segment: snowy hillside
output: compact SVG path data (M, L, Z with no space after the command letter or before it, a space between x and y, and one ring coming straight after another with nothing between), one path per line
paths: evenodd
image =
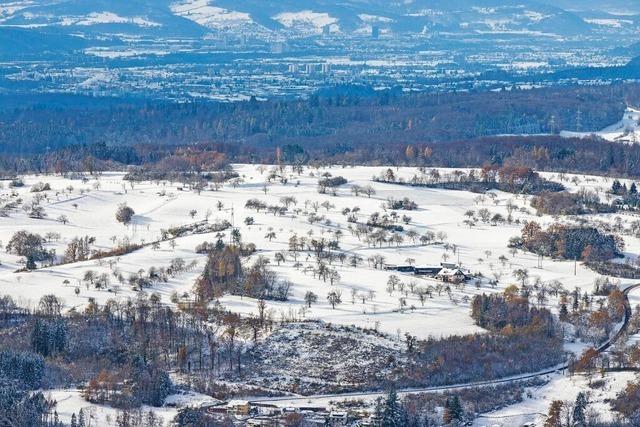
M171 4L171 11L177 15L192 21L204 27L211 29L241 29L252 25L254 22L249 14L212 6L208 0L188 0Z
M23 307L37 307L42 296L54 294L61 301L63 313L80 312L94 304L123 304L152 294L157 303L173 308L196 301L197 287L208 260L207 250L195 249L233 240L255 245L255 251L242 258L242 266L268 265L271 282L287 288L283 297L266 300L226 291L214 296L210 304L249 319L269 319L273 326L263 337L243 338L252 349L246 354L246 385L263 389L331 392L356 387L366 390L356 396L371 403L380 393L366 391L369 384L381 384L407 362L407 338L438 339L459 335L488 333L470 317L472 297L501 293L514 284L530 283L532 302L557 314L562 295L551 291L555 282L566 289L592 292L598 273L571 260L552 260L509 247L509 239L520 234L525 221L536 221L544 227L559 220L548 214L537 215L531 205L531 197L495 190L480 193L401 185L421 177L443 180L473 172L468 170L367 167L279 167L259 165L233 165L239 176L223 184L198 189L177 181L125 181L123 172L81 177L52 175L28 176L22 181L6 181L0 193L0 239L5 250L0 255L0 295L9 295ZM529 392L519 404L497 410L475 422L479 426L535 421L554 399L571 399L587 386L585 380L552 373L543 378L550 383ZM572 194L587 190L602 200L609 200L610 178L546 173L542 177L562 184ZM77 406L91 407L102 420L113 415L113 409L83 401L77 388L51 389L65 422ZM611 419L607 399L624 386L630 375L608 375L606 387L592 392L592 403L607 419ZM21 230L41 236L48 259L35 262L15 251ZM308 397L280 394L260 400L289 406L348 401L353 395ZM637 226L636 216L622 212L587 216L601 227L628 230ZM559 349L579 354L592 344L588 337L579 335L568 325ZM624 260L635 263L640 249L639 235L624 232ZM337 255L322 261L312 256L317 245L331 245ZM437 276L417 275L398 268L406 265L440 271ZM203 404L203 395L173 396L168 399ZM115 215L125 202L133 211L128 223ZM458 270L465 278L461 283L438 276ZM321 179L331 179L339 183L334 189L322 190ZM167 420L177 413L174 408L162 408L158 414ZM621 290L637 281L615 279ZM392 183L373 178L391 175L399 180ZM382 220L386 229L364 233L363 229L382 227ZM88 257L74 258L80 247ZM631 296L633 303L639 302L637 289ZM572 223L568 215L559 221ZM632 181L621 181L629 188Z
M289 36L296 37L322 33L328 25L330 32L359 32L375 23L382 31L396 33L434 31L493 33L544 33L560 35L571 35L623 29L637 29L637 20L632 16L614 16L606 10L590 10L576 13L557 7L553 2L507 2L489 1L478 7L476 3L465 0L430 2L425 1L388 3L377 1L359 1L331 2L317 0L299 1L213 0L138 0L131 2L120 0L107 2L99 0L31 0L0 3L0 26L31 28L75 26L100 26L103 32L118 24L130 32L143 32L151 27L161 27L167 32L184 34L194 31L188 23L195 24L204 30L221 30L239 33L250 31L262 33L266 36L272 31L283 32Z
M327 13L320 13L309 10L304 10L297 12L282 12L272 18L277 21L287 28L297 30L303 32L309 31L313 33L318 33L322 32L323 28L327 26L331 26L333 31L340 29L337 24L338 20Z
M577 132L565 131L561 132L561 136L568 137L574 137L585 138L595 136L613 142L618 142L630 144L635 144L640 142L640 110L630 107L625 110L622 120L598 132Z

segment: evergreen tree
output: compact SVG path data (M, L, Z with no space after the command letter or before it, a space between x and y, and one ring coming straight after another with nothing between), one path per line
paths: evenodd
M576 287L572 293L572 310L575 312L577 312L579 307L579 302L580 294L579 296L579 291Z
M568 316L568 311L566 303L561 303L560 307L559 316L560 320L566 320Z
M64 319L44 320L38 318L35 322L31 335L31 344L34 351L41 354L45 357L58 354L63 352L67 345L67 340L68 330L67 325Z
M78 427L77 418L75 414L76 413L72 413L72 414L70 422L70 427Z
M36 319L33 329L31 333L31 346L33 350L41 354L45 355L46 347L45 343L43 341L43 328L42 323L40 319Z
M16 383L6 382L0 382L0 425L39 427L59 426L54 413L53 420L49 421L55 406L55 402L47 400L41 392L31 393L16 386Z
M44 374L44 360L41 356L28 351L22 352L11 350L0 350L0 379L4 379L17 380L19 384L28 388L39 388L41 384Z
M620 193L621 195L622 186L619 180L615 179L612 185L611 192L613 194L619 195Z
M381 421L381 427L399 427L408 425L404 409L398 399L396 390L393 387L388 393L382 408Z
M205 413L197 410L197 409L187 407L179 411L177 415L174 417L174 421L175 425L186 426L204 426L211 425L206 418Z
M374 415L375 419L380 420L382 420L383 414L383 399L382 397L378 397L375 402Z
M135 399L135 404L145 404L158 407L162 405L165 399L173 391L173 385L168 374L164 371L156 367L152 364L145 362L143 356L137 355L133 357L131 364L131 371L132 399Z
M461 404L459 400L458 396L454 396L451 402L450 409L451 412L454 419L454 420L458 421L462 421L464 414L464 412Z
M458 396L454 396L454 397L446 400L445 405L445 409L443 419L444 424L448 424L457 423L463 420L464 412L461 404L459 400Z
M629 194L630 194L634 195L637 194L637 187L635 183L632 183L629 189Z
M586 427L586 410L588 402L587 401L586 396L583 392L579 392L577 396L573 411L573 425L577 427Z
M240 231L238 228L234 228L231 233L232 238L235 245L240 245L242 239Z

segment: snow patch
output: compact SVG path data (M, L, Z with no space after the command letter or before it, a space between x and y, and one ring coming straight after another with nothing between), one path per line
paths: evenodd
M625 25L630 25L634 22L630 20L612 19L584 19L587 23L600 26L604 26L614 28L621 28Z
M535 22L539 22L549 17L537 11L530 11L528 10L524 12L524 16L525 16L531 21Z
M163 25L140 16L134 17L122 17L112 12L104 11L102 12L93 12L84 16L71 16L63 17L59 25L67 26L71 26L75 25L80 26L87 26L103 24L131 24L143 27L159 27Z
M6 19L17 12L26 8L32 5L34 3L31 1L26 1L22 2L16 2L0 3L0 22Z
M314 32L320 32L324 27L329 26L337 25L338 21L337 18L331 16L327 13L321 12L316 12L309 10L305 10L297 12L283 12L271 18L281 23L284 27L288 28L305 29Z
M366 14L359 14L358 16L363 22L370 23L390 23L394 22L394 20L390 18L382 16Z
M250 14L226 9L219 7L212 6L208 0L188 0L180 2L174 3L170 7L172 12L179 16L190 20L210 29L221 29L233 27L237 27L254 23Z

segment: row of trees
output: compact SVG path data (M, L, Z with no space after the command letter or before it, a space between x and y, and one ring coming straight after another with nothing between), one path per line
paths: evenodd
M602 233L597 228L585 226L574 226L557 223L551 225L545 230L535 221L525 222L519 238L510 239L510 247L527 250L543 256L547 256L560 259L567 259L591 261L605 261L617 256L624 250L624 241L616 235Z
M449 174L442 174L436 169L427 170L424 166L419 168L421 174L415 174L408 180L396 176L392 169L388 169L373 179L376 181L404 185L433 188L441 188L453 190L464 190L479 193L483 193L493 189L512 193L537 194L544 192L557 192L565 189L562 184L544 179L530 167L506 165L502 166L483 164L479 172L473 169L467 172L460 170L455 170Z
M574 215L604 213L611 213L616 211L615 205L610 205L601 203L598 196L595 192L581 188L577 193L561 192L552 193L546 192L533 197L531 201L531 206L536 209L536 212L539 216L544 215Z
M525 328L536 329L549 336L553 336L555 332L553 317L549 311L543 308L530 307L528 299L517 294L512 288L508 288L504 295L495 294L489 295L484 294L475 296L472 301L471 308L471 316L477 325L490 330L509 334Z

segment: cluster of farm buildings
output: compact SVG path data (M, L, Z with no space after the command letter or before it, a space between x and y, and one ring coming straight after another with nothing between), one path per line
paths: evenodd
M383 269L390 271L397 271L399 272L413 274L417 276L429 277L447 283L457 284L467 281L470 277L468 273L464 272L458 264L442 262L439 266L423 266L401 265L385 264Z

